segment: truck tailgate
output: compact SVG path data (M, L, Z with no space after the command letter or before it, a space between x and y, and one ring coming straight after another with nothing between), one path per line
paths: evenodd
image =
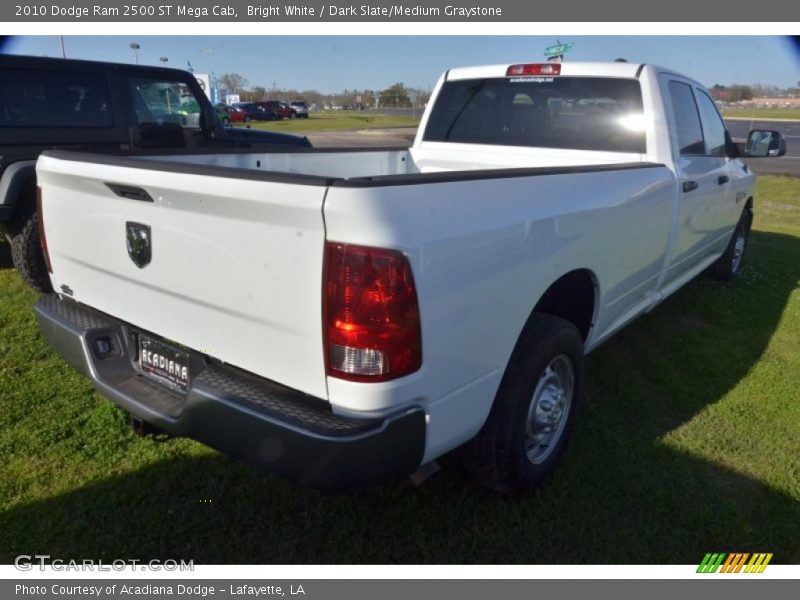
M37 162L38 181L42 191L42 213L56 291L152 333L235 366L318 397L327 398L321 322L321 291L324 232L322 206L327 187L160 171L44 156ZM139 268L132 258L127 243L128 223L149 227L152 255L149 263ZM125 192L125 185L147 194Z

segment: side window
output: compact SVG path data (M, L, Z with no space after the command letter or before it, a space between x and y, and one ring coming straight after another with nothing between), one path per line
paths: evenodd
M96 73L51 70L0 68L0 127L48 128L67 127L113 127L113 117L108 84L104 76Z
M196 128L200 126L200 105L189 87L183 82L144 77L130 77L129 86L137 124L141 126L152 126L175 125L185 128Z
M705 146L700 118L691 87L686 84L675 81L669 81L669 89L677 131L678 144L681 155L705 155Z
M712 99L704 92L698 90L697 96L699 105L703 118L705 136L708 144L708 150L710 155L723 157L727 155L726 132L725 124L720 116Z

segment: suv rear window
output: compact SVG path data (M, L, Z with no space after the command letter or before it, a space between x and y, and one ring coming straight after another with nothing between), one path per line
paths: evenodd
M460 80L450 81L443 85L429 119L423 140L433 141L574 149L617 152L644 153L646 149L641 89L638 81L632 79L577 77L522 77Z
M55 127L113 127L113 117L109 89L106 79L102 74L92 73L37 69L24 69L2 68L0 72L0 127L50 128Z

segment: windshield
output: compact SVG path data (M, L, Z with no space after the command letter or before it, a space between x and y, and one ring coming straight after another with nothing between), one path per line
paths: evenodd
M541 147L635 153L646 152L642 96L639 81L631 79L576 77L519 77L447 81L441 88L422 139L431 141Z

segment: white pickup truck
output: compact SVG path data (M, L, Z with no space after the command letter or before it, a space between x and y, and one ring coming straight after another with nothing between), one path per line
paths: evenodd
M410 149L241 151L123 156L51 151L42 154L37 167L41 237L56 293L42 297L35 308L45 339L103 393L142 422L173 435L187 436L300 482L320 486L363 485L413 472L461 445L469 468L481 482L505 491L531 488L549 473L563 451L582 391L584 354L707 268L727 280L739 274L752 217L754 176L738 156L770 156L785 153L785 143L778 132L754 131L745 144L733 144L711 97L700 84L667 69L629 63L545 63L457 68L441 76Z

